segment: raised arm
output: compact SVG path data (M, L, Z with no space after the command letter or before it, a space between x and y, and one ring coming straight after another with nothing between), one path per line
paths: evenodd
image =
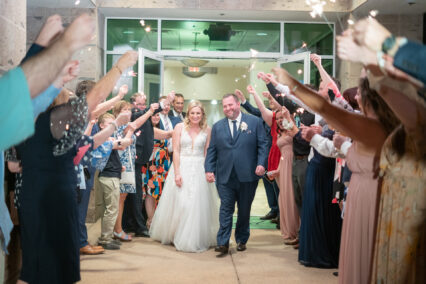
M155 111L159 108L159 104L157 103L153 103L152 105L151 103L149 110L144 113L146 114L144 114L131 123L133 128L133 129L137 129L141 127L153 114L154 116Z
M183 123L178 123L173 131L173 137L172 135L173 143L173 162L175 177L175 182L178 187L181 187L183 182L180 170L180 138L182 129L185 125Z
M117 81L120 77L124 71L135 64L138 58L138 53L135 51L129 51L122 55L119 59L115 65L109 71L103 78L98 81L91 91L87 94L87 102L89 110L89 114L95 109L98 104L104 100L110 94L114 87Z
M93 144L94 142L93 148L95 149L105 142L118 128L119 127L126 124L130 121L130 114L125 112L119 114L115 120L115 121L93 136ZM89 134L90 136L90 131Z
M83 14L77 18L53 44L38 54L25 61L21 66L24 72L29 88L31 97L37 96L51 84L71 57L73 53L89 43L95 31L96 26L94 19L87 14Z
M97 105L95 109L92 111L91 115L91 119L95 119L99 117L99 116L107 111L111 110L116 103L123 99L123 98L128 92L128 86L126 85L122 85L119 89L119 91L117 95L109 100L106 101Z
M173 131L167 131L154 127L154 139L162 140L166 139L170 139L168 138L172 137Z
M294 94L299 98L314 111L322 115L327 122L332 125L341 132L345 133L350 137L363 143L365 147L379 152L387 136L379 121L356 113L349 112L331 104L328 102L314 91L306 87L290 75L286 70L279 68L274 68L273 70L280 82L287 85L292 89Z
M247 88L248 92L253 95L253 96L258 107L261 113L263 120L268 124L266 125L271 126L272 125L273 113L272 111L266 108L263 102L258 95L255 90L250 84Z
M260 110L252 106L246 99L243 93L238 89L235 90L235 95L237 96L241 103L241 105L248 113L258 117L261 117L261 113Z

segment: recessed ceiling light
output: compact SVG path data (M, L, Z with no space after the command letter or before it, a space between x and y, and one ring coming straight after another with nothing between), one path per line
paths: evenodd
M225 13L221 13L218 15L223 16L225 15Z
M261 32L256 34L258 36L266 36L269 34Z
M132 34L135 32L133 31L123 31L123 34Z
M128 42L133 43L139 43L139 41L135 40L131 40Z

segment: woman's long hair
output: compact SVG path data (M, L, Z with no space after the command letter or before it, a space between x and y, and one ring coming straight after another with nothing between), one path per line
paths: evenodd
M360 78L359 88L361 96L361 102L364 108L368 106L373 110L388 136L393 130L394 131L400 123L399 119L395 115L385 102L375 90L370 88L369 82L367 78Z
M202 118L199 123L200 128L203 130L207 127L205 109L203 105L200 101L194 100L195 101L191 101L188 106L186 116L184 120L184 126L188 129L190 125L189 114L192 109L196 107L199 107L201 110L202 114Z

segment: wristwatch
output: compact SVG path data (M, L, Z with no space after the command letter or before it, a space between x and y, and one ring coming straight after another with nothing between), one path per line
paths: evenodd
M382 44L382 49L383 53L388 54L388 53L394 46L396 42L396 39L394 35L391 35L384 40Z

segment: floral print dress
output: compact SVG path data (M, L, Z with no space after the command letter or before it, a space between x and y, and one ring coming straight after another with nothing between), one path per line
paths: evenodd
M167 140L154 140L154 147L152 155L150 160L148 164L142 167L143 190L144 198L145 198L147 194L151 196L155 199L157 206L161 196L163 189L164 184L170 167L170 157L167 146Z

